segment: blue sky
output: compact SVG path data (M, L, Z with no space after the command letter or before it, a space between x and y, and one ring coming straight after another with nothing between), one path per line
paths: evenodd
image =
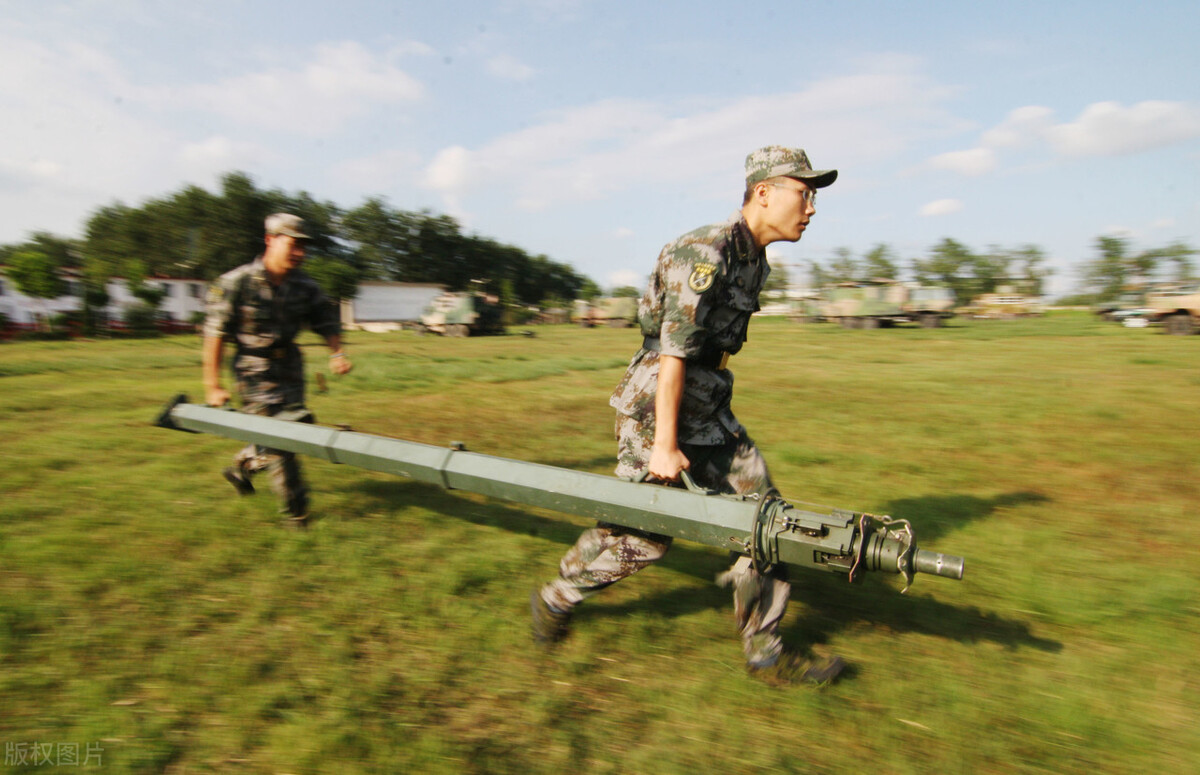
M1076 265L1092 256L1098 235L1126 235L1137 250L1183 240L1200 247L1200 4L1193 2L817 2L631 2L580 0L262 2L219 0L185 4L142 0L0 0L0 243L16 242L38 229L78 237L91 211L117 200L133 205L193 183L214 190L222 173L243 169L262 187L307 192L348 208L379 195L398 208L450 213L468 230L573 265L602 285L641 284L661 246L684 231L725 218L740 204L744 156L765 143L805 147L817 168L839 168L840 180L821 195L813 223L800 244L776 243L768 252L785 264L827 260L841 246L859 255L884 242L906 263L948 236L977 250L1038 244L1054 266L1053 293L1073 290Z

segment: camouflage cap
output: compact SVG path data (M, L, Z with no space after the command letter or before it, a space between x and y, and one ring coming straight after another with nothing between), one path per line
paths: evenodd
M804 150L787 148L780 146L766 146L751 153L746 157L745 166L747 187L770 178L784 176L799 179L813 188L821 188L831 185L836 179L838 174L837 170L814 170Z
M276 213L268 216L265 221L266 235L284 235L299 239L310 239L310 235L305 232L303 219L295 215L287 213Z

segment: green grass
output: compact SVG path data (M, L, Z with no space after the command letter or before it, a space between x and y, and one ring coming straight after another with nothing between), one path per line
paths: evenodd
M922 546L967 557L965 581L921 577L904 597L900 578L872 577L853 587L841 577L797 570L784 634L793 645L841 653L854 667L848 678L824 690L769 688L744 675L727 592L711 583L727 562L724 553L681 541L661 563L581 606L570 638L549 656L529 646L528 590L550 576L586 521L307 459L317 521L304 535L279 529L271 495L238 500L219 475L237 442L152 428L150 420L176 392L201 397L196 339L0 344L0 424L6 463L0 470L0 744L99 744L105 772L848 773L1189 773L1200 771L1200 578L1194 518L1200 491L1195 425L1200 407L1200 340L1101 324L1080 313L1022 321L954 321L950 328L861 331L760 319L732 366L738 375L735 410L765 453L789 499L893 514L912 520ZM457 340L399 334L348 336L355 370L308 400L319 421L438 445L460 439L474 451L609 474L615 449L607 398L638 342L630 330L538 328L535 335ZM305 339L311 371L326 365L316 339Z

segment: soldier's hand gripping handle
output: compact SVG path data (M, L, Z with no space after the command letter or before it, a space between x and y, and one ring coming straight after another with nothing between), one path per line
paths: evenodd
M212 386L205 389L205 397L207 405L215 407L221 407L228 403L231 397L229 392L220 386Z

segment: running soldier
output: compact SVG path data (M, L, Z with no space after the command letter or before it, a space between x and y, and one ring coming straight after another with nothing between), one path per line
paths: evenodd
M804 150L770 146L751 153L745 161L746 183L742 208L724 223L699 228L663 248L638 309L644 341L609 401L616 411L617 476L633 479L647 478L662 483L678 483L684 470L702 487L738 494L777 494L765 462L748 433L731 412L733 377L726 363L745 343L750 316L759 309L758 298L769 273L764 247L776 241L798 242L815 212L816 191L835 182L837 170L813 170ZM672 538L601 522L583 534L561 560L559 577L532 593L533 636L540 644L552 643L565 636L572 609L587 597L660 559L670 547ZM771 683L826 683L844 668L840 658L816 658L785 651L777 630L791 590L784 574L764 576L742 555L717 581L733 587L735 613L749 671Z
M294 340L304 324L323 338L331 351L330 370L337 375L348 373L352 365L341 349L339 310L330 303L314 280L301 270L309 237L299 216L279 212L266 218L265 251L252 262L225 273L209 289L202 358L206 404L219 407L230 401L230 393L222 387L220 375L225 342L235 345L232 367L244 413L310 423L316 419L305 406L303 358ZM240 451L223 474L240 495L254 494L252 475L264 470L270 472L272 488L281 499L286 526L304 528L308 521L308 490L294 453L251 445Z

